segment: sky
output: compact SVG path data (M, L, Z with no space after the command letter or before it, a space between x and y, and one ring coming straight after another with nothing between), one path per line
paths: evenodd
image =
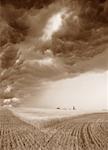
M108 63L107 59L108 53L108 32L107 5L108 5L107 1L91 1L91 3L83 0L80 4L78 0L70 2L71 1L48 1L48 4L45 0L41 5L37 2L30 0L30 3L25 1L22 3L14 1L7 1L4 3L0 3L0 74L0 104L13 106L46 107L54 108L59 107L64 107L68 108L74 105L78 109L103 109L107 108L107 79ZM13 98L17 99L17 104L13 103Z
M52 108L56 108L58 107L68 109L72 109L73 106L75 106L77 110L90 110L88 109L95 110L99 110L106 109L108 106L108 94L107 96L108 89L107 84L108 72L99 73L95 73L91 72L93 73L85 73L81 75L74 78L63 79L55 82L51 82L47 84L44 88L44 92L43 90L41 94L41 88L40 91L36 96L36 98L31 99L31 101L27 103L28 107L30 104L32 107L36 105L38 107Z

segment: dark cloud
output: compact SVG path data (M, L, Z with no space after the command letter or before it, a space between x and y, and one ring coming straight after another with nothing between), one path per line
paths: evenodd
M17 56L18 50L15 46L11 44L7 44L7 45L2 48L4 48L3 52L1 56L1 67L4 69L8 69L9 67L13 67L15 63Z
M107 17L108 13L108 1L94 0L84 1L86 0L78 1L80 0L66 1L59 2L40 0L42 1L24 0L21 1L13 0L10 1L6 0L1 2L0 11L0 75L0 84L1 89L5 89L6 85L12 85L15 89L12 95L15 97L15 94L23 97L31 88L36 87L42 84L46 80L53 80L72 75L73 74L78 74L89 71L106 70L107 68L107 59L106 57L108 45L108 21ZM57 32L53 34L52 38L48 41L42 41L41 38L43 34L49 19L58 12L59 12L63 9L66 9L66 13L62 17L62 26ZM3 93L3 90L0 92Z
M12 1L8 0L0 0L0 2L3 6L9 4L10 4L16 7L17 8L25 8L29 9L33 7L37 8L41 8L46 6L55 1L53 0L37 0L39 1L31 0L18 0L20 1L16 0L10 0Z

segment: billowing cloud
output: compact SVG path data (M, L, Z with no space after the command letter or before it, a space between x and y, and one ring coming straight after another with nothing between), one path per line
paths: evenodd
M66 12L66 10L64 9L62 10L60 11L62 12L59 12L53 15L48 21L43 33L43 36L40 38L44 41L51 40L52 39L52 35L59 30L62 25L62 21L63 21L62 17Z
M35 89L43 85L46 81L55 80L62 78L71 76L85 72L92 71L103 71L107 69L107 62L108 36L108 22L107 18L108 10L108 1L95 1L93 0L89 1L82 0L84 1L75 0L77 1L66 1L62 2L60 1L44 0L43 3L35 2L31 0L29 1L10 1L6 0L0 7L0 85L0 97L5 99L15 97L22 97L28 93L28 91ZM9 91L9 87L13 87L13 90L9 92L5 97L6 87Z
M17 56L18 49L13 45L11 44L7 44L7 45L3 47L3 51L1 55L1 67L4 69L8 69L9 67L13 67L13 66L15 63Z
M10 107L14 106L14 107L20 104L20 99L15 97L11 99L4 99L3 104L3 106L7 106Z

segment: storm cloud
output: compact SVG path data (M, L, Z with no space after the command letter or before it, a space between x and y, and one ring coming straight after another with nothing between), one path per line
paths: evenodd
M53 0L35 1L32 0L28 1L20 1L14 0L10 1L6 0L2 1L0 1L0 93L1 99L6 98L5 94L3 92L8 85L12 86L14 90L10 92L6 97L22 97L29 91L36 87L42 86L44 81L57 80L61 78L73 77L82 73L90 71L96 72L99 71L104 71L108 69L107 63L108 41L108 21L107 17L108 13L108 1L94 0L84 1L86 0L78 1L80 0L66 1L51 1Z

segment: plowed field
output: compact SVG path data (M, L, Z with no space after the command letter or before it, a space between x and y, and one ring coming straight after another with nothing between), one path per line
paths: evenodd
M16 116L9 110L5 109L0 109L0 150L108 150L108 113L96 113L92 114L82 115L75 117L70 117L65 119L58 123L53 123L55 124L41 129L37 128L31 124L27 123L20 119Z

